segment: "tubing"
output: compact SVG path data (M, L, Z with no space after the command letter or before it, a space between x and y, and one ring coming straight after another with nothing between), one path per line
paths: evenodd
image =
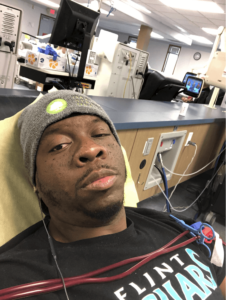
M83 275L69 278L65 278L65 283L66 287L69 287L86 283L98 283L109 282L117 280L125 277L131 274L143 265L149 261L159 256L173 251L177 249L185 246L193 242L200 237L196 236L178 245L171 247L170 246L184 236L189 233L189 231L185 231L179 235L171 241L161 248L155 251L148 254L137 257L131 258L120 262ZM25 297L37 295L45 293L52 292L62 289L63 285L61 279L55 279L51 280L46 280L22 285L5 289L0 291L0 300L20 299ZM113 276L109 277L97 278L93 278L90 276L95 276L106 272L124 265L126 265L136 261L140 261L140 262L128 270L118 275Z

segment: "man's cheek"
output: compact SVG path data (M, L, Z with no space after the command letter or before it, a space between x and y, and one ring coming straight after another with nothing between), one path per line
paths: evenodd
M39 177L41 180L43 185L56 188L59 187L65 178L65 176L63 173L61 168L60 167L56 167L54 164L50 163L51 164L45 164L45 167L41 170L38 173Z

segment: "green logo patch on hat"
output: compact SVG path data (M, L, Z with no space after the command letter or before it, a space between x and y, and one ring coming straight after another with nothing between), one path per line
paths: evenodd
M63 99L56 99L52 101L48 104L48 105L46 109L46 112L50 114L56 114L64 110L67 106L67 102Z

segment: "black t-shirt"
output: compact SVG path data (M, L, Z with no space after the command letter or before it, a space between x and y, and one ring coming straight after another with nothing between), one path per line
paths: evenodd
M68 293L70 300L74 299L85 300L89 299L108 300L192 300L206 299L211 300L224 300L219 287L225 276L224 268L218 268L211 264L207 256L195 242L182 248L156 258L141 267L132 274L126 277L116 281L105 283L86 284L68 288ZM54 241L59 266L65 278L84 274L126 259L146 254L158 249L170 241L183 231L167 214L148 209L136 208L126 208L127 228L119 233L68 243L62 243ZM47 279L54 279L59 277L54 261L51 254L46 233L40 221L0 248L0 289ZM66 299L63 290L57 292L31 297L26 299L45 299L49 300ZM100 277L112 276L123 272L131 268L135 263L101 274ZM178 243L186 240L191 237L188 235L181 239Z
M215 105L216 105L220 106L222 103L225 93L226 92L222 89L220 89ZM209 104L210 101L214 91L214 89L213 87L206 99L205 103L208 104Z
M206 102L206 100L209 95L211 91L209 87L208 87L204 89L203 89L199 98L196 98L194 101L194 103L205 104Z

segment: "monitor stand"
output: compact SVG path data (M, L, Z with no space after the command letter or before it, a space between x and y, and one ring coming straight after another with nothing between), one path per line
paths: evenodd
M87 57L90 44L90 37L87 35L86 34L83 42L83 47L81 52L82 52L81 54L79 66L78 73L76 78L79 80L83 79L85 70Z

